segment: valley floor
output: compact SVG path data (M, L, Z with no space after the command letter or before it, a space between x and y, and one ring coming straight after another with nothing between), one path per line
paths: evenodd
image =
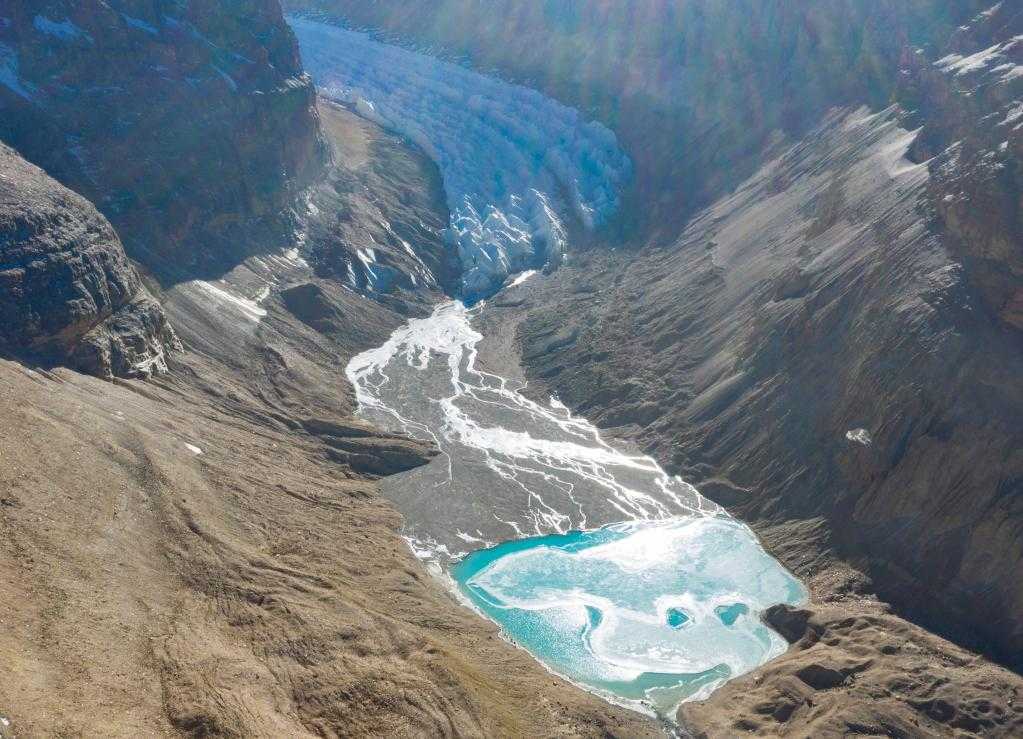
M529 656L501 639L493 626L461 605L417 562L399 535L400 517L375 491L378 474L425 462L433 454L427 446L379 433L352 417L354 400L342 370L354 352L379 344L420 302L380 304L291 264L286 276L265 298L260 280L272 260L242 264L212 290L185 283L160 295L186 349L170 357L172 373L149 381L105 382L62 369L48 370L0 360L0 666L0 737L187 735L202 736L656 736L661 729L643 716L618 708L553 677ZM345 195L349 207L327 214L352 228L379 229L382 212L399 231L403 219L423 220L410 193L430 193L437 182L418 179L430 167L345 111L326 111L328 133L349 150L362 144L367 156L335 174L325 201ZM367 169L380 153L400 159L403 181L379 183ZM330 242L316 256L328 263ZM358 316L358 332L346 322Z
M311 229L313 267L294 263L264 296L265 263L243 263L210 289L184 283L159 295L186 348L170 358L172 374L147 382L102 380L0 360L0 666L0 736L224 735L229 736L658 736L663 727L568 685L500 637L495 627L462 606L417 562L400 536L401 518L378 493L378 476L424 463L434 454L430 447L372 429L357 418L343 369L355 352L382 344L391 331L441 297L438 288L407 300L371 301L342 286L347 274L330 274L340 245ZM768 549L808 582L814 598L807 609L773 609L768 619L794 645L784 656L681 711L680 719L698 736L1018 736L1023 733L1023 679L915 626L874 596L867 576L832 550L825 521L815 517L749 516ZM482 360L511 378L528 377L544 396L571 387L562 352L577 351L579 397L562 399L606 427L639 426L665 402L607 358L611 343L587 342L582 324L594 315L627 337L636 337L623 306L649 287L642 270L664 270L643 263L618 285L609 274L628 269L584 257L552 278L535 278L493 303ZM421 225L431 199L411 195L437 192L426 163L350 113L326 110L326 130L350 163L316 196L324 233L373 234ZM712 292L723 279L715 250L738 262L741 254L708 240L700 272L684 262L696 251L680 251L678 268ZM645 334L665 341L653 349L664 366L693 375L675 341L689 330L684 315L679 322ZM801 274L769 275L780 301L802 299ZM371 169L377 156L393 156L387 170L408 179L395 184ZM708 487L720 499L750 490L708 478ZM541 317L553 306L573 320L553 327ZM825 198L814 229L836 226ZM656 444L634 433L625 435L672 463ZM646 305L645 328L663 319L656 305ZM636 386L637 397L607 395Z

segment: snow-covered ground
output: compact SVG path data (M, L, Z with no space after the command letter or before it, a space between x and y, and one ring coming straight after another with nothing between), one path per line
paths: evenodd
M463 267L462 290L469 299L495 292L511 274L560 260L565 247L565 217L572 214L589 229L602 223L618 206L621 188L632 167L610 130L532 89L507 83L421 53L377 42L365 34L298 17L290 17L306 64L322 95L353 105L366 118L401 134L422 148L439 165L451 214L450 237L457 246Z

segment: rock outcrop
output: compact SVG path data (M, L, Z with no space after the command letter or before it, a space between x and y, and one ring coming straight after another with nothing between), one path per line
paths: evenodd
M159 304L144 287L110 224L88 201L58 183L9 148L0 143L0 346L2 353L66 363L82 371L102 377L145 377L166 369L166 352L178 344Z
M295 40L275 0L241 0L237 2L149 0L69 1L40 3L0 0L0 137L61 182L93 201L118 230L130 255L167 282L199 272L222 272L248 255L287 244L293 227L294 196L318 174L327 157L318 123L313 85L303 72Z
M1023 331L1023 15L1017 3L1001 2L962 25L934 53L912 55L898 96L904 107L914 110L923 130L915 155L920 160L932 158L931 167L935 213L951 238L951 244L990 313L1005 324Z
M891 615L868 607L848 608L823 607L807 610L778 606L765 613L765 620L794 645L788 653L754 674L731 682L703 703L684 706L680 715L697 739L789 735L823 737L872 736L907 737L961 736L1016 737L1023 731L1023 708L1018 699L1018 677Z

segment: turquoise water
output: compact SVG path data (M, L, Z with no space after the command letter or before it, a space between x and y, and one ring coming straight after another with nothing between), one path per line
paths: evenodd
M702 697L727 680L748 671L785 651L787 643L759 620L760 611L779 602L797 604L807 597L802 585L764 551L746 526L725 518L710 516L620 524L590 531L516 540L469 554L451 569L463 593L485 614L501 625L506 635L560 675L600 693L646 707L669 717L682 700Z

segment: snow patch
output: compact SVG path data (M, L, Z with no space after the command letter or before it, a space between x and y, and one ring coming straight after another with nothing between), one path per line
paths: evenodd
M1014 124L1021 119L1023 119L1023 102L1017 101L1017 105L1009 110L1004 120L998 125L1005 126Z
M538 270L528 270L521 273L514 278L505 288L512 288L521 285L532 277L538 274Z
M974 54L965 56L954 54L948 55L935 62L935 66L943 71L951 73L958 77L980 72L997 74L998 81L1005 82L1010 81L1023 75L1023 66L1016 64L1008 54L1014 52L1023 42L1023 35L1018 35L1003 43L995 44Z
M864 428L858 428L847 431L845 436L847 440L866 446L872 445L872 437L868 430Z
M218 74L228 85L232 91L238 91L238 86L234 79L224 71L215 65L211 65Z
M237 309L246 319L256 322L267 315L267 311L259 306L256 301L235 295L209 282L197 280L191 283L219 303Z
M489 77L427 55L374 41L369 35L293 16L288 18L298 38L306 65L323 95L353 105L359 114L408 138L436 162L442 174L451 217L448 235L457 247L463 267L462 290L471 299L495 292L510 274L561 259L565 248L564 218L571 212L589 229L603 223L618 206L620 190L632 167L610 130L534 90Z
M203 450L199 447L195 445L188 443L183 444L188 450L192 453L197 456L203 454Z
M158 35L158 29L145 21L122 12L121 15L126 24L131 27L154 36Z
M890 138L890 142L879 151L878 156L882 158L885 163L885 168L889 175L894 179L909 173L926 173L928 162L914 163L908 159L906 155L919 134L920 128L915 131L900 131Z

